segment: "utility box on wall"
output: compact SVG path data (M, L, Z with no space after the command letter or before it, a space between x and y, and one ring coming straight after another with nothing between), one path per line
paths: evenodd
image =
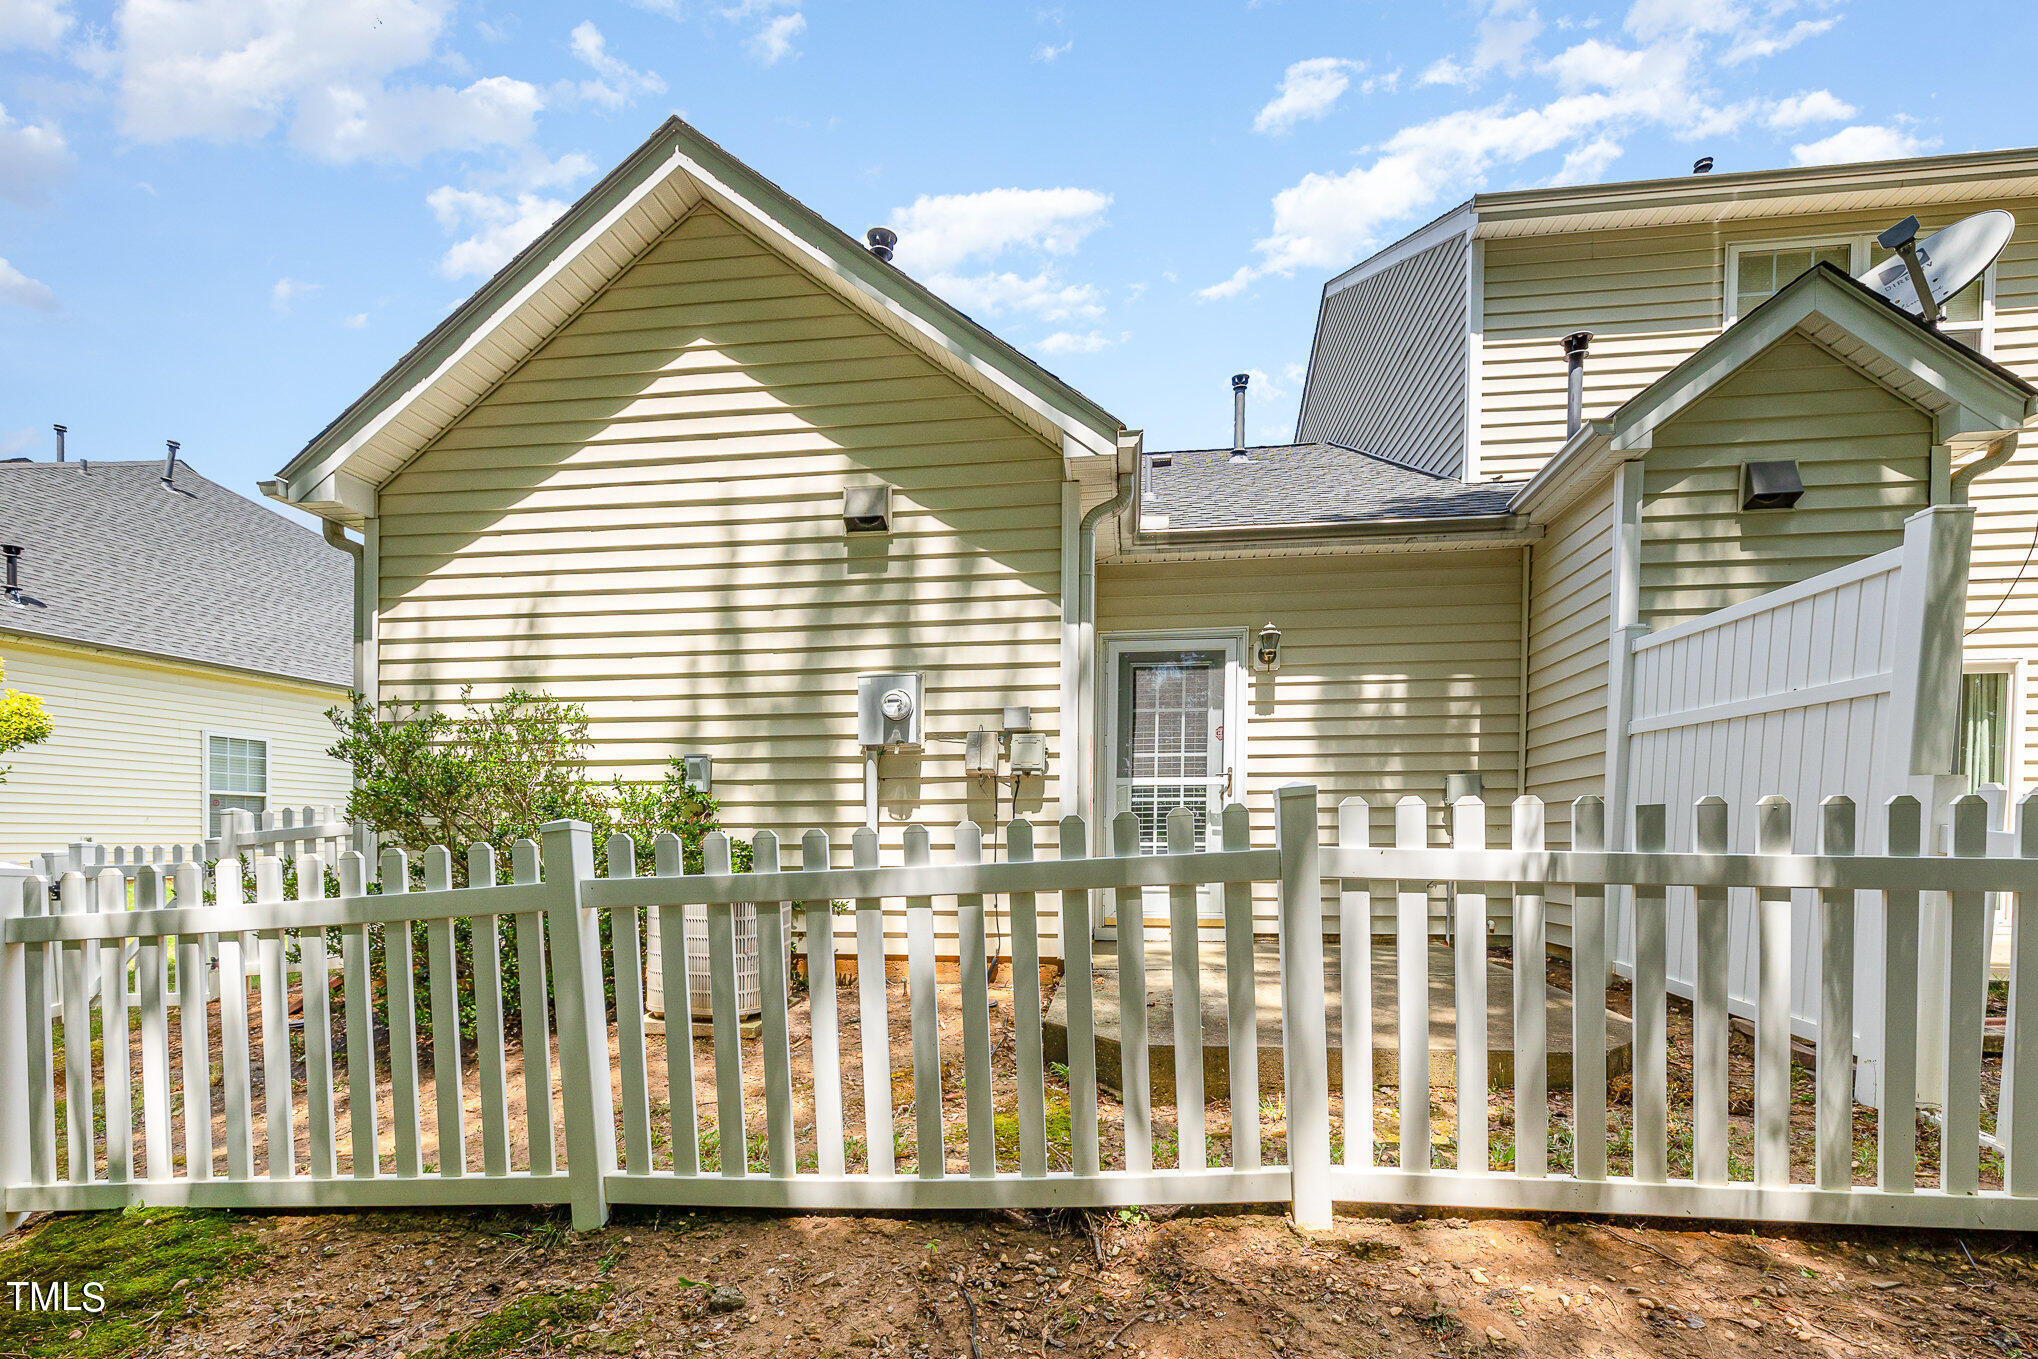
M859 745L865 748L892 751L917 750L923 746L923 676L918 673L877 673L858 676L857 728Z

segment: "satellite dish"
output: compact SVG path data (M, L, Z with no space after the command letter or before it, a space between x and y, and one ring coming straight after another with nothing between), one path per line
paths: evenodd
M1943 304L1984 273L2008 243L2016 224L2011 213L1998 209L1972 215L1943 228L1920 241L1916 239L1918 221L1912 215L1878 236L1878 243L1895 253L1860 276L1858 280L1893 304L1936 325Z

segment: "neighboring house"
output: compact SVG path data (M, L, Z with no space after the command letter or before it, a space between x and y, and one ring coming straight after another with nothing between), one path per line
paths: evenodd
M589 706L596 772L648 780L679 754L705 755L732 830L827 831L838 863L868 820L894 860L909 821L933 827L937 854L964 816L981 823L993 855L1014 813L1033 819L1050 854L1061 814L1134 811L1142 848L1157 847L1168 810L1247 801L1256 844L1271 842L1271 790L1299 779L1319 785L1329 834L1339 798L1368 798L1375 833L1387 833L1397 797L1441 798L1453 773L1480 776L1496 836L1523 786L1565 799L1600 788L1589 753L1610 741L1584 657L1560 676L1552 648L1606 652L1622 544L1667 513L1683 530L1650 539L1638 616L1678 618L1896 548L1916 511L1948 501L1933 449L1989 447L2033 413L2032 387L1827 270L1789 281L1737 337L1715 337L1678 381L1648 386L1533 479L1483 485L1322 439L1287 447L1145 453L1140 436L677 119L670 122L417 346L263 489L361 535L364 671L379 696L443 704L534 685ZM1867 507L1817 498L1752 530L1740 511L1739 460L1752 442L1798 458L1809 482L1869 475L1887 483ZM925 739L917 749L867 755L857 733L858 676L895 671L924 675ZM1004 759L994 780L969 771L967 733L1004 727L1007 705L1025 706L1047 747L1044 776ZM1918 761L1889 757L1898 777L1951 769L1951 732L1926 725ZM1912 657L1923 709L1957 690L1956 672ZM1738 538L1760 566L1713 585L1718 544ZM1843 389L1871 412L1865 424L1821 394ZM1817 399L1775 402L1749 396L1810 388ZM1640 455L1656 481L1615 470Z
M2038 381L2038 149L1480 194L1327 284L1298 422L1298 439L1337 441L1470 481L1531 476L1566 446L1566 335L1591 332L1584 370L1584 415L1602 420L1817 263L1856 275L1883 257L1874 236L1909 213L1929 231L1981 209L2009 209L2019 226L1995 266L1946 306L1945 333L2025 379ZM2000 781L2016 798L2038 785L2038 725L2028 718L2038 698L2038 518L2038 448L2027 448L1974 482L1970 498L1976 507L1959 765L1970 786ZM1847 504L1864 523L1898 502L1945 501L1964 458L1934 438L1923 470L1902 470L1884 458L1892 438L1914 443L1922 412L1908 399L1893 404L1860 380L1827 382L1826 365L1802 339L1788 341L1802 360L1774 384L1747 386L1743 403L1824 418L1823 430L1852 444L1851 470L1808 487L1806 503ZM1531 790L1590 787L1599 756L1541 744L1532 754ZM1686 607L1717 607L1739 586L1693 593ZM1847 555L1863 545L1857 538L1827 537L1818 551ZM1732 540L1720 542L1724 573L1741 569L1742 556ZM1552 544L1533 548L1537 579L1549 576ZM1667 492L1671 473L1648 473ZM1544 654L1539 669L1563 663Z
M350 771L325 753L336 737L324 710L344 702L352 677L349 558L310 531L178 464L167 478L165 462L40 461L0 461L0 542L19 549L16 592L0 598L0 649L10 686L42 696L55 727L49 741L14 752L0 795L0 862L88 837L116 845L190 844L217 832L221 812L344 803Z

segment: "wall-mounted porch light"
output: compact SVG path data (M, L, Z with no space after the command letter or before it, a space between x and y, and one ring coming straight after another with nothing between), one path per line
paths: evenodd
M1278 672L1280 659L1281 630L1270 621L1260 630L1254 643L1253 656L1254 668L1265 673Z

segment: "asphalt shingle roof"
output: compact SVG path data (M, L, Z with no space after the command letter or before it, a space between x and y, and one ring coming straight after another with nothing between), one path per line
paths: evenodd
M0 600L0 629L337 685L352 682L352 561L314 532L179 465L173 492L161 484L162 461L141 462L0 462L0 543L21 544L22 605Z
M1218 528L1503 515L1522 482L1469 483L1431 474L1370 454L1331 443L1248 447L1244 461L1233 461L1231 448L1188 450L1152 455L1143 471L1145 495L1139 509L1140 517L1165 516L1167 528Z

